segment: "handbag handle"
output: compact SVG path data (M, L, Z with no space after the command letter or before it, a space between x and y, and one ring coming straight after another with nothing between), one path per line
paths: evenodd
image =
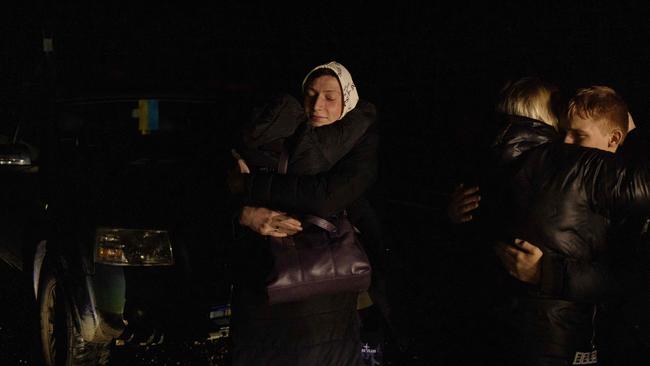
M331 233L335 233L337 231L337 227L329 221L317 216L309 215L305 215L304 217L303 215L303 220Z

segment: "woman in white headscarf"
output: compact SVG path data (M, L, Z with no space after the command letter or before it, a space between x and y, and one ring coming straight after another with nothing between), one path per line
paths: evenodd
M302 107L294 98L282 96L254 116L254 124L245 134L239 163L243 173L238 178L241 182L230 186L243 199L239 222L246 231L235 250L242 255L235 262L235 290L233 298L232 332L234 365L362 365L358 318L356 310L358 293L344 293L317 296L299 302L270 305L265 302L264 279L270 269L270 257L266 248L265 236L281 237L295 234L302 229L300 222L284 212L295 214L310 214L326 218L348 209L353 223L356 216L364 216L370 206L360 203L366 190L374 181L377 171L377 136L374 130L375 110L372 104L359 100L356 88L348 71L339 63L331 62L312 69L303 82L303 100ZM276 174L281 149L289 151L287 174Z

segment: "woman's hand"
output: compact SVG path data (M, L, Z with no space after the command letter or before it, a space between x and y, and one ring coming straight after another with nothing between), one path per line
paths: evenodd
M235 149L231 149L231 153L233 157L237 162L239 169L240 173L245 174L250 174L250 170L245 161L239 154Z
M479 206L480 197L479 193L479 187L477 186L465 188L463 183L460 183L451 194L447 212L448 217L452 223L458 224L468 222L473 219L471 212L477 209Z
M242 210L239 221L241 225L246 226L263 236L284 237L291 236L303 230L300 221L287 216L286 213L275 211L262 207L255 207L245 206Z
M245 161L243 159L239 159L238 161L237 159L238 166L240 170L240 173L245 174L250 174L250 170L247 165Z
M513 244L498 243L495 249L496 253L505 269L514 277L523 282L534 284L539 284L541 277L541 260L543 253L538 247L522 239L515 239Z

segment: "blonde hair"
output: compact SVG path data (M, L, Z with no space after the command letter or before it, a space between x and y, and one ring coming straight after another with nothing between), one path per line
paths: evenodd
M592 87L579 89L569 102L567 114L568 119L578 116L583 119L591 118L589 119L599 120L605 122L599 124L602 133L607 133L611 132L616 128L620 129L624 136L627 132L628 128L628 116L629 114L627 105L614 89L606 86L590 86Z
M553 110L552 95L558 91L556 87L537 78L533 77L525 77L513 82L507 83L501 91L499 101L496 107L497 112L512 115L527 117L541 121L558 129L559 120L556 114Z

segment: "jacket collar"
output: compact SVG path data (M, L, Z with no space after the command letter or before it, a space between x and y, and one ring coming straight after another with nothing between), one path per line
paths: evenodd
M558 132L551 126L541 121L521 116L506 115L504 126L497 135L491 147L496 154L498 163L505 164L514 160L526 152L531 150L539 146L556 140L559 136Z

